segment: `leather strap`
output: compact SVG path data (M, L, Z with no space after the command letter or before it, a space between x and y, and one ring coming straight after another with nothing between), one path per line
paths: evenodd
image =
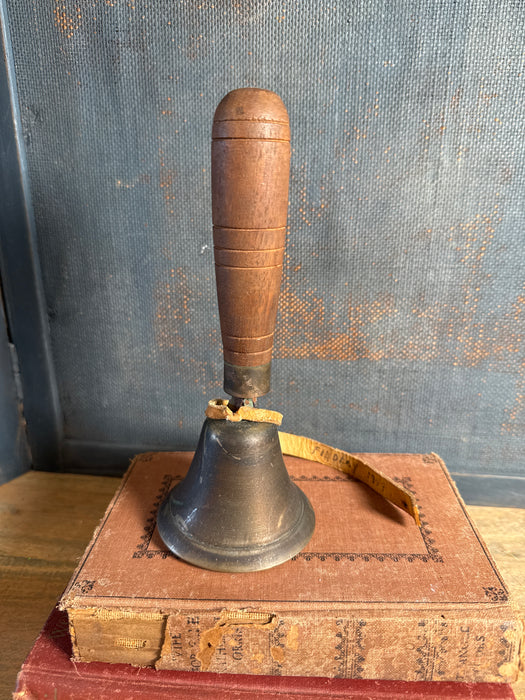
M410 515L419 527L421 526L418 508L413 494L390 478L361 459L345 451L329 446L307 437L299 436L279 431L279 438L283 454L317 462L341 471L364 483L387 500ZM209 402L206 411L206 417L213 419L221 419L237 422L244 420L259 422L269 422L280 426L283 416L279 412L243 406L234 413L228 406L228 399L217 399Z

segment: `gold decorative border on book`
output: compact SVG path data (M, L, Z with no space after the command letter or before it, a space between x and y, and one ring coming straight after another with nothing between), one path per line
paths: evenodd
M76 592L83 594L90 593L93 589L96 583L96 580L92 580L82 579L84 580L77 581L74 585L72 589Z
M420 503L418 502L421 524L420 531L427 554L408 552L391 553L383 552L301 552L292 558L292 562L301 559L308 561L315 559L322 561L329 559L336 561L354 561L358 559L365 561L375 560L381 562L387 560L395 562L402 560L409 562L413 561L443 563L443 558L435 544L430 527ZM141 537L141 542L137 545L133 554L133 558L150 558L159 557L166 558L172 554L166 549L149 549L156 525L157 510L171 489L175 482L182 480L184 476L165 474L143 529L144 533ZM319 482L338 482L350 479L356 481L351 476L334 473L334 475L316 476L299 476L291 477L294 482L314 481ZM394 480L417 497L410 477L396 478Z
M483 587L483 590L486 596L493 602L505 602L509 599L507 593L504 588L491 587Z
M337 664L337 671L334 677L341 678L353 678L357 679L361 678L364 670L362 665L365 660L363 653L363 628L366 627L366 620L357 618L351 620L340 618L336 618L336 625L337 630L336 635L338 641L335 647L337 654L334 659ZM351 637L353 641L353 648L351 653L349 653L349 640Z
M417 561L425 562L432 561L436 563L443 563L443 558L435 544L430 527L420 503L418 502L418 506L421 524L420 532L428 554L416 553L400 553L374 552L356 553L334 552L299 552L292 560L302 559L309 561L316 559L323 561L330 559L337 561L345 560L352 561L359 559L365 561L376 560L381 562L387 560L396 562L402 560L410 562ZM410 477L394 477L393 479L416 497L417 495ZM344 480L349 477L335 475L334 477L307 477L292 479L296 481L318 481L331 481Z
M284 620L280 620L275 628L270 633L268 638L270 658L272 658L272 668L271 675L278 676L282 676L282 662L285 657L286 638L287 634L285 631L285 624Z
M161 504L171 489L174 482L182 480L183 475L175 475L165 474L163 478L152 508L149 512L149 516L143 529L144 533L141 537L141 542L137 545L133 554L133 558L140 558L144 557L151 558L155 556L161 556L165 558L171 553L167 550L149 550L149 546L156 527L157 515L158 510Z

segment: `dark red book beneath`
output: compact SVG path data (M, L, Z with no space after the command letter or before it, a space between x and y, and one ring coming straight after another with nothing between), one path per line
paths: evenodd
M57 700L132 700L183 699L188 698L222 700L240 698L293 699L326 698L365 698L369 700L394 700L403 698L408 700L455 699L516 699L510 685L498 683L464 683L450 682L353 680L315 677L240 675L170 671L157 671L152 668L140 668L125 664L109 664L100 662L80 663L71 662L71 644L66 613L55 608L19 672L14 700L38 700L46 698Z

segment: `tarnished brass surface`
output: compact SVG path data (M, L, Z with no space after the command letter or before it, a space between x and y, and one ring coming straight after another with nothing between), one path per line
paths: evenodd
M269 392L270 388L271 362L258 366L251 366L253 367L233 365L224 361L224 389L230 396L247 399L261 396Z
M282 456L276 425L249 421L235 422L206 419L192 464L185 479L173 489L159 510L157 523L162 539L172 552L186 561L208 569L230 572L252 571L269 568L290 559L304 547L313 533L315 518L312 507L304 494L289 478Z

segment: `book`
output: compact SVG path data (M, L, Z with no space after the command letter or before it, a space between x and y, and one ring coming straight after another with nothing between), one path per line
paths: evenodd
M472 700L516 700L512 689L507 684L481 683L381 681L277 676L264 676L162 671L123 664L110 664L101 662L77 663L71 661L71 644L66 613L55 608L25 661L18 675L13 700L37 700L47 698L58 700L113 700L116 696L129 700L196 699L225 700L233 698L264 698L278 700L289 698L300 700L329 697L333 700L359 698L371 700L395 700L400 697L409 700L459 700L465 698Z
M308 496L316 514L316 529L307 547L293 559L270 570L232 575L199 569L174 557L164 546L156 529L156 511L172 486L184 476L191 460L190 452L140 454L131 465L61 599L60 608L68 612L75 661L120 662L166 670L414 681L512 682L517 678L522 627L504 582L466 510L442 460L435 455L371 454L362 456L368 463L405 486L416 497L422 527L360 482L321 464L286 456L287 470Z

